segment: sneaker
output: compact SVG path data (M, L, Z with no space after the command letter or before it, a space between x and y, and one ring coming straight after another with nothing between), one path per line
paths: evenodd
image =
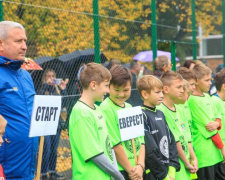
M49 180L64 180L66 177L62 174L57 173L59 172L54 172L49 174L50 176L49 175Z

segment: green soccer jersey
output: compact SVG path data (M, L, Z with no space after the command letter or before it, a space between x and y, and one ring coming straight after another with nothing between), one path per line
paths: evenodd
M199 168L208 167L208 166L212 166L222 161L223 159L222 155L219 149L216 147L211 138L213 136L217 133L217 130L209 132L205 127L210 121L214 121L216 117L215 107L210 96L208 94L204 94L204 96L197 96L191 95L188 100L188 103L191 111L192 117L192 125L193 141L193 145L198 161Z
M100 106L103 111L105 116L106 122L108 128L110 139L112 143L113 147L119 144L121 144L122 145L129 160L129 161L133 167L135 166L135 162L133 150L131 140L129 140L121 142L120 129L119 131L118 116L117 111L123 109L123 108L113 103L110 98L106 98L101 104L101 106ZM136 151L138 157L142 143L143 145L144 143L144 137L139 137L134 139L135 143ZM126 102L124 108L128 108L132 106ZM120 171L125 169L118 163L118 167Z
M157 105L157 109L161 110L164 114L168 125L175 138L176 143L177 142L180 142L185 155L188 160L190 160L190 155L189 148L188 144L190 136L187 131L188 128L183 120L182 116L183 116L181 107L175 105L175 111L170 110L169 108L162 103L158 107ZM179 157L179 161L181 165L181 168L179 172L176 172L176 176L175 179L190 180L190 174L186 169L184 164L182 160Z
M181 108L180 115L186 126L186 131L188 139L188 142L192 142L192 130L191 132L192 126L192 118L190 109L187 101L183 104L176 105L179 106Z
M215 96L210 97L212 98L212 103L213 101L218 112L219 114L220 112L222 126L220 130L219 131L220 136L224 144L225 144L225 101L223 100L219 97L214 95Z
M69 134L72 153L73 165L73 179L78 180L82 180L91 179L95 180L106 179L110 179L110 176L94 164L91 160L94 157L104 153L109 160L113 163L112 146L109 137L104 117L100 107L96 106L94 109L90 107L84 103L80 101L78 101L73 108L70 116L69 127Z

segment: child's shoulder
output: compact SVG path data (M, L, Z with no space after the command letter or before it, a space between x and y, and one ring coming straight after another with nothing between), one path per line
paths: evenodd
M74 106L71 113L71 116L78 118L81 117L86 117L91 116L92 118L93 114L94 114L98 112L99 107L95 105L94 108L89 106L83 102L79 101L77 101L77 102Z
M153 116L153 118L156 117L163 117L164 119L164 113L159 109L155 108L155 110L142 106L142 111L145 115L147 117L151 119Z

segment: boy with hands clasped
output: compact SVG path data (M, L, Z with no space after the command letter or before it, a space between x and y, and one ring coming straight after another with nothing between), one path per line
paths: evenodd
M121 140L119 128L117 111L122 109L131 107L131 105L125 102L130 96L131 92L132 77L131 73L129 69L120 65L119 66L115 66L110 69L111 74L112 78L110 82L110 94L109 98L107 98L102 102L101 107L104 112L109 133L110 139L112 141L113 149L114 149L118 164L118 168L126 180L141 180L142 178L145 167L144 163L145 151L144 141L144 137L139 137L134 139L137 156L137 164L135 164L135 160L132 145L131 140L121 142Z
M142 107L144 121L145 131L145 153L146 153L145 157L146 171L144 176L144 180L175 180L175 172L180 170L180 166L178 158L176 143L173 135L169 129L165 119L165 117L162 111L156 109L156 106L161 104L163 100L163 95L162 90L163 86L161 81L155 77L150 75L146 75L139 79L137 83L137 88L143 99L144 103Z
M181 168L179 172L176 172L175 179L178 180L190 180L191 178L191 173L195 172L196 167L193 166L190 161L191 159L189 147L188 143L190 138L187 134L187 128L189 128L187 124L185 124L185 123L180 115L182 114L179 112L183 110L180 107L176 105L177 101L182 98L184 92L183 85L183 79L180 74L177 73L172 71L168 71L170 72L166 72L161 76L160 80L161 80L163 84L163 88L164 98L163 103L157 107L160 110L164 113L167 122L169 127L175 138L177 148L178 152L179 160Z

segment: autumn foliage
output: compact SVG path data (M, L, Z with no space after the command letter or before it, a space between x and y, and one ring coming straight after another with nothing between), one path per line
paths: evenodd
M67 0L50 0L46 1L36 0L15 0L3 2L4 10L4 19L20 22L26 27L29 42L28 43L36 48L37 52L32 56L58 56L78 50L82 50L90 48L94 48L93 13L93 0L81 0L77 1ZM151 50L151 0L99 0L100 39L101 51L106 55L108 59L116 58L128 63L136 53L142 50ZM157 7L158 39L183 41L186 36L191 34L191 0L157 0ZM196 26L200 25L203 27L205 35L220 33L217 27L221 27L222 20L221 1L216 0L214 1L196 1Z

